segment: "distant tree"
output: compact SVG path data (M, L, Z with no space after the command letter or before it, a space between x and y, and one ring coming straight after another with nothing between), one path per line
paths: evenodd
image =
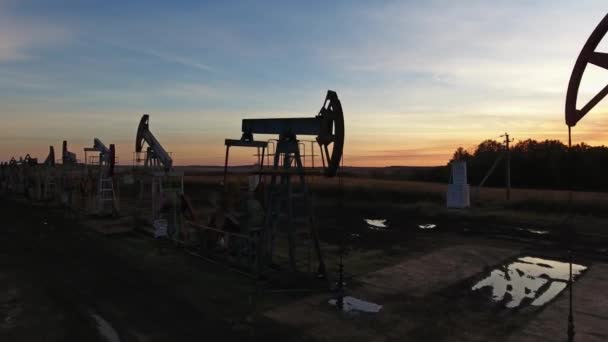
M604 176L608 173L608 146L593 146L583 143L575 145L568 152L568 147L560 141L556 140L537 141L532 139L527 139L518 142L511 147L511 179L513 187L566 189L573 188L581 190L602 191L608 190L608 177ZM478 145L472 155L460 146L453 154L451 160L466 160L468 168L469 183L474 185L479 184L495 162L502 156L505 150L501 142L493 140L485 140ZM486 181L487 186L504 186L504 164L499 164L493 173Z
M456 151L455 151L451 160L452 161L467 161L471 159L472 157L472 155L466 150L462 147L458 147Z
M510 150L511 160L511 182L513 187L530 188L563 189L569 189L589 191L608 191L608 146L591 146L583 142L572 146L570 150L565 144L558 140L550 140L538 141L531 139L526 139L513 144ZM501 142L493 140L485 140L480 143L472 154L460 146L456 149L450 160L463 160L467 162L469 184L478 185L496 161L503 157L505 150ZM421 170L415 174L415 179L436 182L445 182L449 175L449 162L447 166ZM504 186L505 182L504 157L493 173L486 181L485 186Z
M502 143L495 140L488 139L480 143L477 147L474 153L475 156L477 156L484 153L497 153L502 151L503 147Z

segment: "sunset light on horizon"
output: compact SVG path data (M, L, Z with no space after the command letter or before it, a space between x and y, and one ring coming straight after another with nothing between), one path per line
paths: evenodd
M0 0L0 206L3 210L0 228L0 341L148 341L285 341L472 341L519 342L608 341L608 177L608 0L376 0L295 1L283 0L125 0Z
M586 38L605 14L606 4L601 1L459 1L377 1L296 2L270 1L263 4L250 2L146 1L137 2L23 1L0 0L0 161L29 154L43 160L50 144L60 152L62 139L69 142L70 150L84 158L83 148L91 146L94 137L116 145L120 165L132 164L135 136L141 114L150 114L150 129L173 156L176 165L221 165L224 161L224 138L240 138L241 119L263 117L312 117L318 113L328 88L337 92L344 110L346 133L344 164L351 166L418 166L445 165L456 148L462 146L471 152L484 139L496 139L507 130L516 141L526 139L567 141L567 130L564 120L564 99L572 68ZM573 129L574 143L608 144L608 106L603 103ZM608 72L599 69L585 75L581 88L581 102L592 97L607 83ZM251 151L235 152L233 164L254 163ZM608 42L602 42L597 50L608 51Z

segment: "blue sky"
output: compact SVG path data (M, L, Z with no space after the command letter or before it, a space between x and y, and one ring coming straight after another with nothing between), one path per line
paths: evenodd
M456 146L472 147L481 140L509 131L515 138L564 139L563 108L565 92L572 65L589 34L606 13L605 2L595 1L323 1L170 1L0 1L0 160L27 153L44 157L49 144L59 148L62 139L69 140L74 151L81 155L82 148L92 144L93 136L117 145L122 163L130 163L136 126L142 113L150 113L153 131L180 164L220 164L223 157L223 138L239 136L241 117L315 116L327 89L336 89L344 107L347 127L346 163L358 165L432 165L445 163ZM575 129L575 138L592 143L605 143L608 117L592 114ZM581 98L590 97L608 80L599 70L584 80ZM246 155L235 155L246 163Z

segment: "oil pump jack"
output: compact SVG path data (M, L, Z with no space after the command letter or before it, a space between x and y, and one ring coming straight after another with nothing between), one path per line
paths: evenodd
M55 197L56 188L55 177L55 155L53 146L49 146L49 152L43 163L36 163L34 174L35 181L34 194L34 198L38 200L49 200Z
M9 161L2 163L2 184L3 190L11 193L19 191L18 187L19 183L19 165L17 160L13 156Z
M30 156L30 154L26 154L22 160L20 157L19 168L19 172L20 176L19 178L21 183L19 187L23 189L24 196L29 199L36 199L36 190L38 187L39 182L37 182L37 173L38 159Z
M183 173L173 170L173 161L170 155L159 142L149 128L149 114L144 114L139 122L135 143L136 161L143 161L144 174L140 176L140 200L144 199L146 193L145 188L146 179L151 185L152 214L151 218L154 225L166 225L169 238L178 243L191 244L195 235L192 229L186 225L185 219L195 220L191 205L184 193L183 178Z
M328 90L322 108L315 117L306 118L242 119L242 135L240 139L225 139L226 155L224 174L225 179L228 169L229 151L231 147L252 147L262 151L258 156L260 181L264 184L265 210L263 226L258 228L260 246L258 247L256 260L258 269L275 262L273 260L278 234L287 235L290 270L298 270L296 250L296 236L307 235L313 243L318 264L317 275L325 276L325 264L323 259L310 191L306 179L307 171L303 164L299 136L315 136L319 147L323 168L323 175L330 178L336 176L342 158L345 134L344 129L344 118L341 104L335 91ZM268 141L254 140L254 134L267 134L278 135L272 166L264 168L263 162L268 146ZM282 216L286 216L287 224L280 229L279 225ZM304 232L296 227L297 224L307 226ZM299 183L296 187L292 178L298 179Z
M56 186L55 163L55 154L53 146L49 146L49 152L45 160L42 165L42 168L40 176L42 185L41 194L41 199L45 200L49 200L55 197L56 191L57 191Z
M95 195L96 209L99 214L108 213L114 215L118 214L118 208L117 197L115 193L114 176L114 170L116 161L115 144L110 144L108 148L98 138L94 138L93 147L84 148L85 155L87 178L96 184ZM98 154L88 157L88 153Z
M78 187L82 174L77 168L79 166L76 154L68 150L68 143L64 140L62 144L62 149L61 181L61 203L68 208L74 209L74 206L78 203L74 199L74 195Z
M18 160L14 158L3 168L3 175L4 185L7 189L12 190L18 193L22 193L26 198L35 200L40 199L42 191L42 183L40 175L40 169L43 165L38 163L38 158L32 158L30 154L26 154L25 157L20 157Z
M69 151L67 141L63 140L62 151L62 161L63 165L76 165L77 163L77 157L75 153Z
M53 167L55 166L55 157L54 148L53 146L49 146L49 153L46 158L43 164L46 166Z
M5 192L7 191L9 187L10 171L8 162L0 162L0 192Z
M608 84L581 108L579 110L577 101L581 82L587 66L591 64L606 70L608 70L608 53L595 51L599 44L606 36L608 32L608 15L606 15L596 27L584 45L575 63L567 89L565 105L565 121L568 128L568 142L570 158L573 158L571 154L572 140L572 128L586 115L602 101L608 94ZM573 258L572 245L568 245L569 269L569 308L567 332L568 341L574 341L575 331L573 311L573 281L572 266ZM570 159L570 186L572 186L574 161ZM571 226L570 231L570 236L564 240L574 241L574 230Z
M141 119L138 128L136 140L136 153L143 153L145 144L147 144L147 147L145 151L144 162L145 167L162 170L165 172L171 172L173 167L173 161L170 155L163 147L149 129L149 114L144 114Z

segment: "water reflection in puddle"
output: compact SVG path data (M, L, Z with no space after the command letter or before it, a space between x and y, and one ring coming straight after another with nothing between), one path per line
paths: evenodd
M421 229L434 229L438 226L435 224L421 224L417 226Z
M385 219L364 219L364 220L367 225L369 229L376 230L382 230L380 231L388 230L389 226L387 224L387 220Z
M378 313L382 309L382 305L377 304L365 301L349 296L344 296L342 304L342 312L355 312L374 313ZM330 299L329 304L333 306L338 306L339 304L338 299Z
M546 235L550 233L549 231L545 230L534 229L528 228L517 228L518 231L522 231L537 235Z
M99 315L93 312L89 312L95 321L96 322L98 331L105 341L110 342L119 342L121 341L117 332L111 325L111 324L104 319Z
M491 288L493 302L505 302L506 308L515 308L520 306L524 303L534 306L542 306L554 298L567 287L569 276L569 263L532 257L521 257L515 261L492 271L489 276L478 282L471 290L476 291L485 288ZM572 264L573 279L577 279L588 267L577 264Z

